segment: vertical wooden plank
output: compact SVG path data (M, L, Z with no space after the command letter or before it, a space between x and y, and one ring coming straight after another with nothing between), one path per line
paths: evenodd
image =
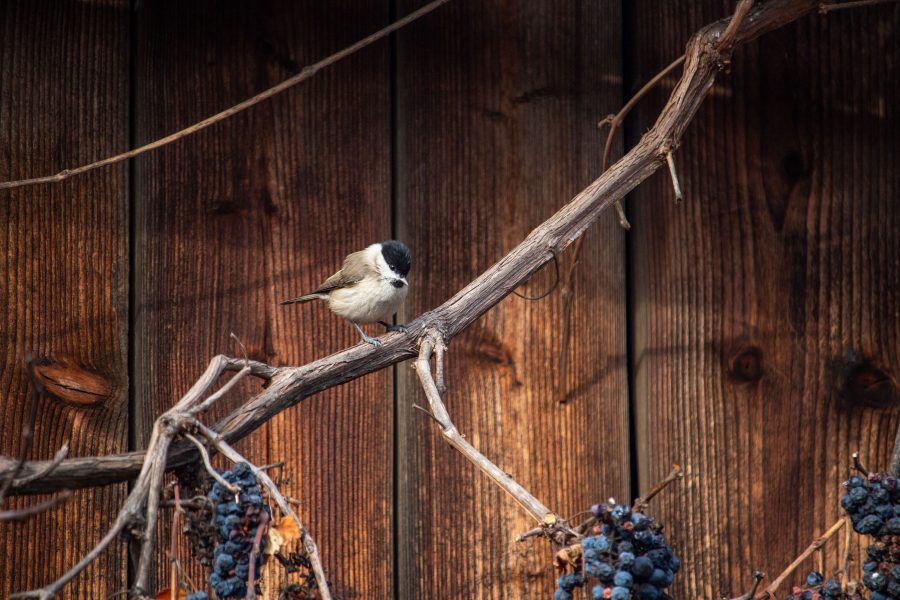
M546 2L483 3L464 0L444 6L439 14L401 32L398 39L397 124L398 219L400 236L410 243L415 259L405 319L440 303L499 258L599 173L601 140L595 123L621 104L618 3ZM578 296L573 309L571 379L576 383L563 406L554 400L561 341L559 289L540 302L510 297L450 344L447 405L457 426L474 445L560 514L575 514L602 498L629 494L629 475L624 303L624 238L613 215L606 215L590 235L578 273ZM401 368L398 414L398 589L400 598L547 598L554 589L550 549L541 541L516 545L514 535L535 525L514 503L441 440L432 422L411 406L426 402L410 372ZM552 266L520 291L536 297L555 283ZM398 2L398 14L404 14L421 3ZM562 257L561 272L567 272L569 256Z
M0 454L18 455L19 437L28 407L24 357L61 360L101 375L110 391L90 408L43 397L38 407L32 458L49 458L69 438L72 457L112 453L127 450L128 210L126 167L116 166L52 186L27 187L0 193L0 256L4 257L3 275L0 279L0 353ZM0 4L0 180L40 176L123 150L128 144L128 2L114 1L95 3L13 1ZM76 492L70 503L21 524L0 524L0 597L50 583L88 552L113 520L125 495L125 485ZM61 595L67 598L102 598L124 589L126 561L123 545L115 544ZM43 498L12 498L9 507L23 507Z
M137 175L137 310L136 391L140 439L145 441L154 418L190 386L214 354L238 352L227 336L233 330L256 358L275 364L301 364L357 342L354 330L318 305L279 307L276 302L312 288L338 268L343 255L390 236L388 45L384 41L324 71L300 87L239 116L140 160ZM387 2L270 1L261 3L144 2L138 12L137 142L156 138L233 104L297 72L304 65L337 51L387 23ZM392 397L390 373L384 371L313 398L273 421L240 446L257 463L285 460L292 480L284 490L301 501L300 512L319 543L329 576L339 597L386 597L390 590L392 474ZM232 396L216 414L221 415L259 386L251 384Z
M658 506L687 566L673 589L674 597L711 597L744 591L752 568L775 574L839 516L840 482L848 475L851 452L858 449L872 467L886 467L898 420L896 382L900 367L896 281L900 280L900 213L896 210L900 116L895 100L900 86L900 10L892 6L812 16L740 50L728 76L721 77L676 155L687 200L674 206L670 180L661 173L633 194L636 405L640 480L647 484L675 461L690 465L688 484L661 498ZM643 81L681 52L688 35L697 27L732 10L732 2L639 2L632 13L637 80ZM640 106L632 131L641 132L652 123L666 87ZM839 543L830 545L826 554L828 568L838 568ZM872 362L847 363L853 352Z

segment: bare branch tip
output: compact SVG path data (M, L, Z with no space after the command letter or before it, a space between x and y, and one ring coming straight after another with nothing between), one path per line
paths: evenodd
M234 332L230 332L230 336L239 346L242 352L245 362L245 366L249 366L249 357L247 349L243 342L240 339Z
M626 230L631 230L631 225L627 218L624 208L621 201L616 201L614 205L619 221L620 226Z
M668 150L665 155L669 169L677 204L684 200L684 197L681 185L677 171L672 150Z
M868 478L869 470L864 467L861 463L859 457L859 452L857 451L852 454L853 468Z

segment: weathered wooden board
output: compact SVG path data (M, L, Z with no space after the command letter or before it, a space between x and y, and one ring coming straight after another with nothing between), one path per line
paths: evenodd
M235 118L138 161L136 184L136 321L135 406L139 440L145 441L154 418L190 386L214 354L240 352L228 336L233 330L253 356L274 364L300 364L357 342L356 332L319 305L280 307L277 302L314 287L335 270L345 254L390 236L389 46L386 41L324 71L304 85ZM307 2L220 3L142 2L138 11L135 113L138 144L166 134L254 94L384 25L388 18L388 2ZM257 463L285 460L292 480L284 490L301 501L299 512L320 544L329 576L339 597L383 598L391 592L392 417L392 375L385 371L311 399L278 418L240 446ZM258 386L253 383L222 405L230 408Z
M676 207L669 178L662 171L633 195L634 365L640 482L645 485L664 473L672 461L688 465L689 480L661 497L656 506L687 565L673 590L675 597L708 598L744 592L753 568L774 575L839 516L840 482L848 476L851 452L858 449L870 467L886 466L898 421L896 377L900 374L900 319L897 286L900 276L900 170L900 114L896 100L900 86L900 8L875 7L813 16L742 49L693 124L676 156L687 201ZM639 1L629 14L628 30L634 41L634 83L642 83L681 52L690 31L731 11L733 3L679 1L666 3ZM631 129L637 135L651 125L670 86L665 85L640 105ZM826 552L826 570L837 569L840 543L832 543Z
M409 242L415 258L405 320L443 301L495 261L599 173L602 140L595 123L620 105L620 17L617 3L543 2L484 3L465 1L450 4L398 37L397 96L397 215L399 236ZM574 382L565 405L555 401L562 336L560 289L539 302L510 297L450 345L446 402L457 426L474 445L560 514L577 513L599 499L629 494L624 262L624 235L610 214L591 232L577 275L578 294L574 307L569 379ZM429 418L411 406L426 403L410 370L400 368L398 406L398 598L547 598L554 588L550 549L542 540L516 545L513 537L534 525L518 506L446 445ZM536 297L555 283L552 265L521 291ZM404 14L422 3L398 2L398 14ZM560 271L567 273L570 257L564 255Z
M128 188L126 167L116 166L53 186L28 187L0 193L0 256L5 257L0 292L3 317L0 321L0 454L18 455L20 432L27 413L27 380L23 363L27 354L54 364L54 377L69 377L78 368L96 375L98 395L78 397L72 390L63 394L69 401L44 397L38 405L32 458L49 458L68 439L73 457L126 451L128 440ZM128 18L126 1L98 3L9 1L0 5L0 180L44 175L121 151L128 146ZM77 492L68 504L23 523L0 525L0 597L49 583L78 561L96 543L96 532L109 527L126 492L125 485ZM126 578L125 546L118 542L69 587L63 597L100 599L123 589ZM11 498L8 507L25 507L45 497ZM93 405L77 404L89 398Z

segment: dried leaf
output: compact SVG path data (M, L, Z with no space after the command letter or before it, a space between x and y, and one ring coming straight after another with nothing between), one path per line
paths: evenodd
M283 537L285 543L289 543L294 540L300 538L301 532L299 525L291 515L287 515L280 520L277 529Z
M171 588L167 587L158 591L156 595L156 600L171 600L172 596ZM188 594L183 588L179 588L177 592L176 600L185 600Z
M267 542L265 552L266 555L273 555L280 550L282 546L291 542L301 536L299 525L289 514L282 518L276 527L269 527L267 535Z
M68 404L79 406L89 406L99 404L112 396L113 386L109 380L103 376L77 365L74 361L64 358L59 359L45 358L37 361L34 366L34 377L45 389L48 394Z

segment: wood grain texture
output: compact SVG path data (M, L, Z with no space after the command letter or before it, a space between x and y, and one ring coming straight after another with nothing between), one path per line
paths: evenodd
M889 6L811 16L739 50L728 77L721 77L675 155L687 201L676 207L670 180L662 171L632 194L634 303L634 363L639 467L642 488L666 472L673 461L687 465L687 482L660 496L655 506L686 565L673 588L674 597L716 597L745 591L753 568L775 575L838 516L839 483L848 476L851 452L858 449L871 467L886 467L897 424L900 324L896 283L900 277L900 214L897 210L900 118L895 100L900 84L900 9ZM628 30L634 41L634 82L644 81L682 51L686 39L697 27L730 11L735 3L718 1L657 3L641 0L629 11ZM630 130L638 134L652 124L669 87L665 85L638 108ZM828 569L838 568L838 544L826 552Z
M227 334L234 330L254 357L275 364L301 364L356 342L356 332L320 305L280 307L277 302L313 288L339 267L344 255L390 235L388 43L384 41L322 72L303 86L137 162L136 408L141 441L159 412L186 390L214 353L237 353ZM339 49L387 23L388 3L271 1L259 4L152 2L143 4L138 13L137 143L143 143L232 104L297 72L304 65ZM257 464L286 460L291 481L283 490L301 501L299 512L317 541L338 598L376 598L388 596L391 584L392 420L390 372L382 372L329 392L277 418L238 447ZM248 384L215 411L209 423L259 387Z
M0 254L4 259L0 298L4 316L0 322L0 454L16 455L28 401L24 359L27 353L52 366L50 377L66 381L66 390L75 394L77 380L94 382L93 390L103 390L88 403L69 402L64 391L39 401L32 458L50 458L67 439L71 439L71 456L106 454L127 450L128 216L126 168L122 165L55 187L33 187L0 194ZM0 4L0 178L14 180L120 151L128 143L128 55L127 2L88 3L11 1ZM0 526L0 598L53 581L93 546L96 531L109 527L125 494L124 484L76 493L69 503L20 524ZM117 543L68 588L65 598L104 597L122 589L126 576L125 546ZM9 507L24 507L44 498L11 498Z
M441 19L427 20L398 36L397 125L398 229L416 257L403 321L439 304L499 258L599 173L601 141L594 124L620 103L619 13L613 4L587 6L580 2L480 3L464 0L442 8ZM455 423L471 443L553 509L567 515L583 510L600 497L627 495L629 487L624 316L624 244L614 216L608 214L594 230L583 255L574 313L570 380L579 382L563 406L553 400L561 340L559 291L536 303L511 296L451 343L448 356L446 404ZM532 598L552 593L549 546L539 541L516 545L512 538L533 525L516 504L443 442L430 419L412 408L413 403L426 404L413 375L400 368L398 407L398 598ZM554 284L552 264L520 291L535 297ZM399 14L416 7L416 2L398 2Z

